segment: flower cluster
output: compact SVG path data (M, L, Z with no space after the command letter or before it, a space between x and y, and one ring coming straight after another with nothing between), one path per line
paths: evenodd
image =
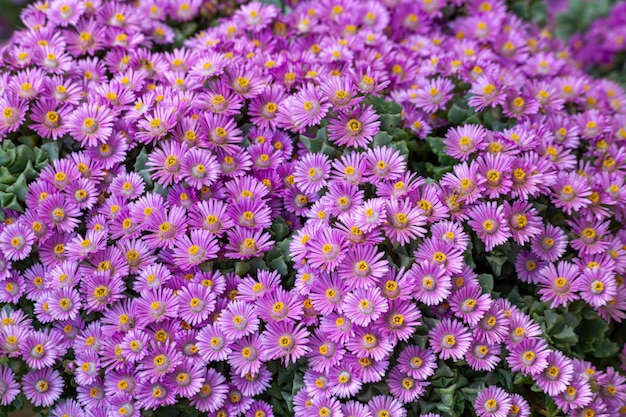
M606 17L599 18L593 21L587 30L583 33L576 33L571 37L570 42L574 58L579 61L588 68L599 65L607 66L616 65L619 55L626 51L626 6L621 2L616 2L614 6L610 9L610 14ZM612 30L605 30L610 27Z
M11 141L30 133L65 147L67 153L46 167L28 189L24 214L7 210L0 231L0 301L9 306L0 313L0 352L13 367L0 364L0 405L9 405L22 393L35 407L49 407L53 416L127 417L181 403L212 416L274 416L272 396L281 393L295 416L406 416L418 400L437 395L431 384L447 363L472 371L481 389L471 401L478 416L530 416L531 403L510 386L498 387L489 376L501 370L550 397L560 410L571 415L626 415L626 379L611 366L602 368L555 348L520 297L500 297L486 281L480 258L510 258L517 279L507 285L534 287L545 309L566 309L578 302L588 316L619 324L626 316L625 184L626 92L608 80L594 80L576 67L562 44L510 13L501 0L348 0L299 2L285 15L275 6L251 2L175 47L176 33L167 21L191 22L203 13L203 2L53 0L28 6L21 15L26 26L3 51L0 78L0 136ZM422 169L419 151L426 144L438 149L439 171ZM288 369L301 384L280 391ZM437 410L447 414L460 413L444 400Z

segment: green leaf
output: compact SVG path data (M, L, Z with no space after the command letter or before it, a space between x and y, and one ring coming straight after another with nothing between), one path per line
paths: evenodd
M440 155L445 154L444 147L445 149L444 138L438 137L434 137L430 136L426 138L426 142L428 143L430 147L432 152L439 157Z
M400 123L402 118L400 114L381 114L380 117L380 123L381 121L380 129L383 131L393 131Z
M490 274L480 274L478 277L479 282L481 286L483 293L485 293L490 294L493 290L494 284L494 280L492 275Z
M241 277L246 275L249 272L250 268L250 262L239 261L235 263L235 271L234 271L236 275Z
M24 171L22 172L11 186L6 189L6 192L15 194L20 201L24 202L26 194L28 190Z
M60 142L55 141L51 142L45 143L39 147L42 149L47 156L47 160L53 161L59 158L59 154L61 146Z
M409 154L409 150L407 146L406 142L392 142L390 146L394 149L398 151L401 155L407 155Z
M387 132L380 130L374 137L374 144L377 146L384 146L388 145L392 142L392 138Z
M23 212L22 208L18 201L17 196L11 193L7 193L0 190L0 207L7 209L14 210L19 212Z
M563 319L561 315L554 312L553 310L548 309L544 311L544 317L547 329L550 332L555 329L556 326L561 323Z
M490 266L496 277L500 277L502 269L502 266L506 263L508 259L506 255L498 256L487 255L486 259Z
M563 344L569 345L573 345L578 343L578 338L574 331L574 329L570 326L565 326L563 329L551 336L554 340Z
M455 397L456 385L451 386L446 388L439 388L433 389L439 396L443 405L452 408L455 402Z
M617 354L619 350L619 346L614 342L608 339L603 339L595 349L593 352L593 355L598 358L609 358Z
M29 146L23 145L19 145L16 149L16 157L13 163L9 168L9 170L12 174L16 174L22 172L30 161L34 160L35 156L34 151Z
M467 103L467 99L457 99L453 104L448 112L448 121L453 124L460 124L469 118L473 114L473 110L470 109Z
M289 271L287 266L282 256L280 257L275 259L270 262L269 262L268 266L270 270L274 270L278 271L281 275L287 275Z

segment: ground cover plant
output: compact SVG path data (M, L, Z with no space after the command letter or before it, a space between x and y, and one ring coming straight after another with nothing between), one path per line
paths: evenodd
M616 82L589 76L568 45L512 10L535 10L530 2L420 0L314 1L277 5L252 2L216 10L203 2L51 0L27 6L21 14L23 26L0 53L0 200L4 220L0 227L0 404L9 412L29 402L41 414L53 416L317 416L322 417L483 416L620 416L626 414L625 344L626 290L625 172L626 94Z

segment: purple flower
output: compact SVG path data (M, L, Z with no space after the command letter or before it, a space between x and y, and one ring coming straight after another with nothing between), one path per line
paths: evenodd
M545 370L548 366L548 357L550 352L545 341L539 338L527 338L511 348L507 361L512 371L521 371L525 374L534 376L539 374Z
M22 378L22 385L23 391L27 399L35 406L41 406L48 407L54 404L60 397L63 391L64 383L59 372L50 368L43 369L29 372Z
M275 323L268 323L263 344L264 351L267 357L273 359L281 359L281 362L286 366L293 362L294 363L308 351L309 333L305 328L292 322L283 321Z
M377 288L372 288L368 289L357 289L352 292L348 293L344 299L341 309L348 318L356 325L366 327L387 311L389 307L386 300L382 296Z
M505 417L509 414L512 404L509 394L499 387L492 386L488 386L477 395L474 405L476 412L479 417Z
M464 357L471 343L471 335L470 331L457 321L452 319L446 318L441 321L429 334L429 340L432 350L439 355L440 358L444 360L451 358L458 361Z
M379 130L380 124L379 118L371 106L367 107L362 106L357 108L353 112L339 115L338 119L330 119L328 127L328 139L338 145L342 146L358 148L365 148L373 139Z
M468 223L478 235L485 244L485 250L490 251L496 246L505 243L510 236L510 230L504 215L503 206L499 206L494 202L489 203L483 202L476 206L472 207L469 211L470 219Z
M20 385L15 379L15 375L11 368L7 367L9 366L0 365L0 404L4 406L10 405L20 392Z
M615 297L617 290L615 280L611 279L611 275L608 271L598 268L584 268L579 283L580 297L593 307L597 307L605 305Z
M550 352L547 358L548 364L547 368L540 374L536 376L536 383L541 388L550 396L554 397L565 391L574 377L574 369L571 360L559 352Z
M540 270L539 285L540 286L539 293L542 301L551 302L550 308L555 308L562 305L563 306L574 300L579 299L578 293L580 285L580 269L575 265L561 260L557 265L549 264Z

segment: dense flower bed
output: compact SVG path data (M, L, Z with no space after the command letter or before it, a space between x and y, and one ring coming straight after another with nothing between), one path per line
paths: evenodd
M626 94L616 83L587 76L560 41L508 11L503 1L386 0L302 2L286 11L256 1L240 6L231 17L208 23L203 2L138 2L56 0L27 7L21 15L25 26L2 51L0 111L3 158L4 223L0 227L0 353L0 404L19 409L25 400L55 416L209 415L214 416L497 416L617 416L626 414L626 378L620 374L618 352L624 343L626 249L624 172L626 168Z

